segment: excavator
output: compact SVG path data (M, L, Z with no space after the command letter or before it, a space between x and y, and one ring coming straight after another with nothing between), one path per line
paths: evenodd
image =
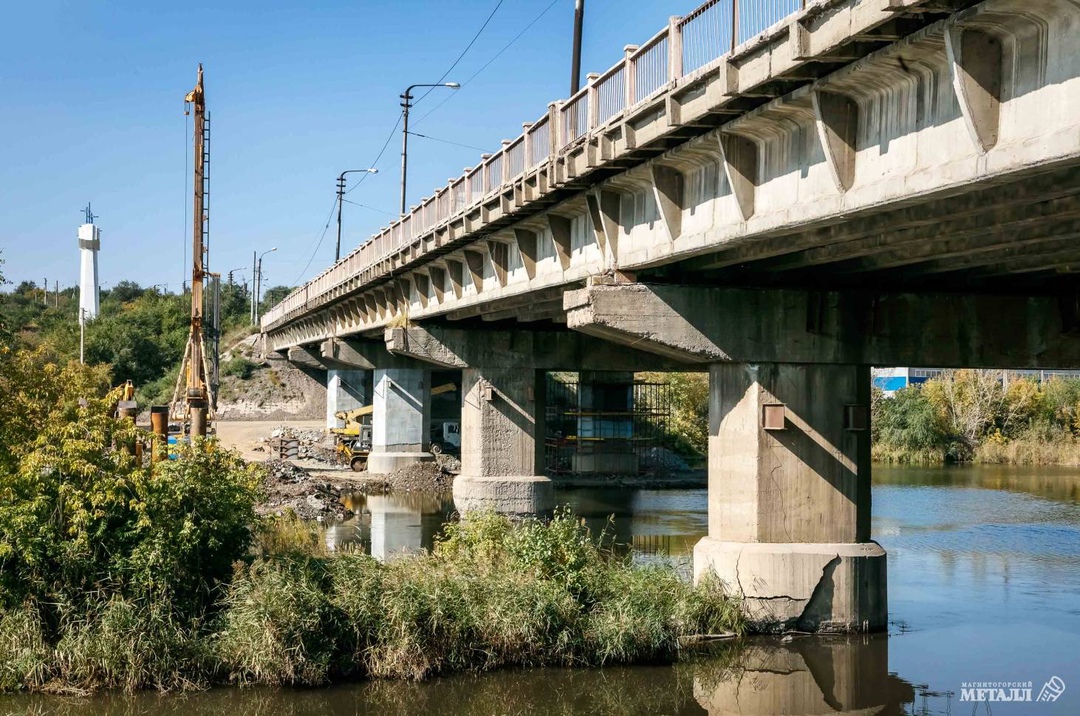
M373 405L367 405L347 411L337 411L334 418L344 423L344 427L336 427L329 430L336 440L335 450L339 460L358 472L366 469L367 459L372 447L372 429L371 418L373 411ZM457 420L444 420L433 423L430 438L430 451L436 455L446 451L453 451L460 448L460 426ZM433 388L430 395L434 396L454 391L458 388L452 381Z

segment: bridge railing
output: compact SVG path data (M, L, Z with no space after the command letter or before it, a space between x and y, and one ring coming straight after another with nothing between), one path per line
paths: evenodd
M481 162L420 203L326 271L294 291L261 318L264 330L324 294L339 287L364 270L415 242L419 237L469 211L589 134L671 86L672 82L716 62L743 43L806 7L809 0L708 0L683 17L672 17L667 26L640 46L627 45L622 60L600 75L590 75L588 84L565 101L552 103L545 115L525 127L519 138L503 142L501 150L481 156Z

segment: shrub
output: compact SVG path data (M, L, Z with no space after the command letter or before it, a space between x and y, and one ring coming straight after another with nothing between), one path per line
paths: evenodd
M226 375L237 377L243 380L249 379L257 366L253 361L243 357L236 357L222 364L221 372Z

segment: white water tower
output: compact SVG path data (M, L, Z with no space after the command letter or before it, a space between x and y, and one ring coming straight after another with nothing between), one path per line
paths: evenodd
M98 253L100 246L100 230L94 223L95 217L92 213L89 203L85 210L86 222L78 228L78 239L81 260L79 316L80 322L95 318L99 311Z

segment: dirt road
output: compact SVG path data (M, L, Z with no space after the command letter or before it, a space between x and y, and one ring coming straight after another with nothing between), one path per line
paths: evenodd
M270 457L267 452L254 450L258 444L258 438L269 438L274 429L286 426L303 430L325 430L325 420L291 420L289 421L217 421L215 425L218 438L223 446L238 450L247 461L264 461Z

